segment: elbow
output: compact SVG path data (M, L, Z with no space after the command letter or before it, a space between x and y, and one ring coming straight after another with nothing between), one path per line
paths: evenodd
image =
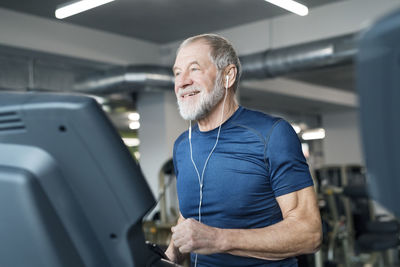
M309 234L304 235L304 237L302 245L301 254L310 254L315 253L320 250L320 249L322 242L322 231L321 227L312 227L311 229L309 228L304 232Z
M309 238L309 244L307 254L316 253L320 248L322 243L322 239L323 235L322 236L322 231L321 227L317 227L314 231L310 233Z
M308 244L310 244L306 247L308 248L307 254L310 254L315 253L319 251L321 247L323 239L322 228L322 223L319 216L314 220L308 224L307 231L309 233L308 238Z
M311 239L310 253L315 253L320 250L320 249L322 242L322 232L320 231L316 231L318 232L313 233Z
M318 252L320 249L322 242L321 234L316 233L308 236L307 241L303 243L303 244L299 251L298 255L308 254L312 254Z

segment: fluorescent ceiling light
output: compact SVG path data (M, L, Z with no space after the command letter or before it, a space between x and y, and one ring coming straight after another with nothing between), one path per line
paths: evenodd
M138 121L134 121L129 124L129 128L133 130L136 130L140 128L140 123Z
M273 4L278 6L289 11L301 16L304 16L308 14L308 8L304 5L292 0L264 0L266 1Z
M302 139L305 140L312 140L321 139L325 138L325 130L322 128L317 128L319 129L314 129L305 131L302 135Z
M134 121L139 121L140 117L140 114L136 112L131 112L133 113L129 113L128 116L129 120Z
M301 128L299 125L295 124L291 124L291 125L295 131L297 135L299 132L300 134Z
M80 1L75 1L67 3L67 4L60 7L55 11L55 14L56 18L61 19L80 13L99 6L103 5L116 0L82 0Z
M310 154L309 149L309 145L306 143L301 143L302 151L305 157L305 158L309 158Z
M140 142L141 141L137 138L122 138L122 139L124 142L126 146L131 147L139 146Z
M111 112L111 110L110 106L106 105L102 105L103 112L104 111L107 113Z
M134 153L135 158L138 160L140 159L140 152L136 151Z

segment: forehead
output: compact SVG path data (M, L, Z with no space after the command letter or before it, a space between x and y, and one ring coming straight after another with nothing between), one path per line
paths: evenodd
M174 68L177 67L184 67L184 65L189 63L192 62L197 62L200 64L207 64L212 63L210 57L210 46L206 43L205 42L200 40L201 41L196 41L192 43L190 43L182 47L178 52L175 62Z

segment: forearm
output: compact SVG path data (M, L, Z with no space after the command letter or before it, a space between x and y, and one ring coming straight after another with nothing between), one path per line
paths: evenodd
M188 219L184 220L178 225L172 228L173 233L172 238L174 241L173 246L178 247L180 253L185 253L192 252L201 254L229 253L234 255L258 258L272 260L277 260L301 254L311 253L317 250L321 242L321 223L319 211L316 202L315 194L312 187L309 187L304 189L282 196L276 198L281 208L283 220L273 225L257 229L224 229L208 226L193 219Z
M219 246L222 252L228 253L239 256L253 257L271 260L277 260L303 254L313 253L318 249L321 241L321 232L320 221L316 218L314 222L306 221L292 220L290 217L278 223L264 228L256 229L227 229L221 230L218 238Z
M283 221L270 226L258 229L239 230L230 230L222 231L219 239L226 253L242 256L255 257L264 259L275 260L281 259L302 254L314 253L319 248L322 238L321 220L314 190L312 187L308 187L276 198L282 212Z

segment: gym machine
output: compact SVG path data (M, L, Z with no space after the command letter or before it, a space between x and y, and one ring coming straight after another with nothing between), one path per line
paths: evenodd
M139 166L131 156L119 135L95 100L89 97L59 94L39 93L4 93L0 94L0 210L1 214L0 227L0 266L65 267L69 266L118 267L128 266L133 267L178 266L166 260L162 250L151 244L146 244L142 228L142 218L155 204L154 198L142 174Z

